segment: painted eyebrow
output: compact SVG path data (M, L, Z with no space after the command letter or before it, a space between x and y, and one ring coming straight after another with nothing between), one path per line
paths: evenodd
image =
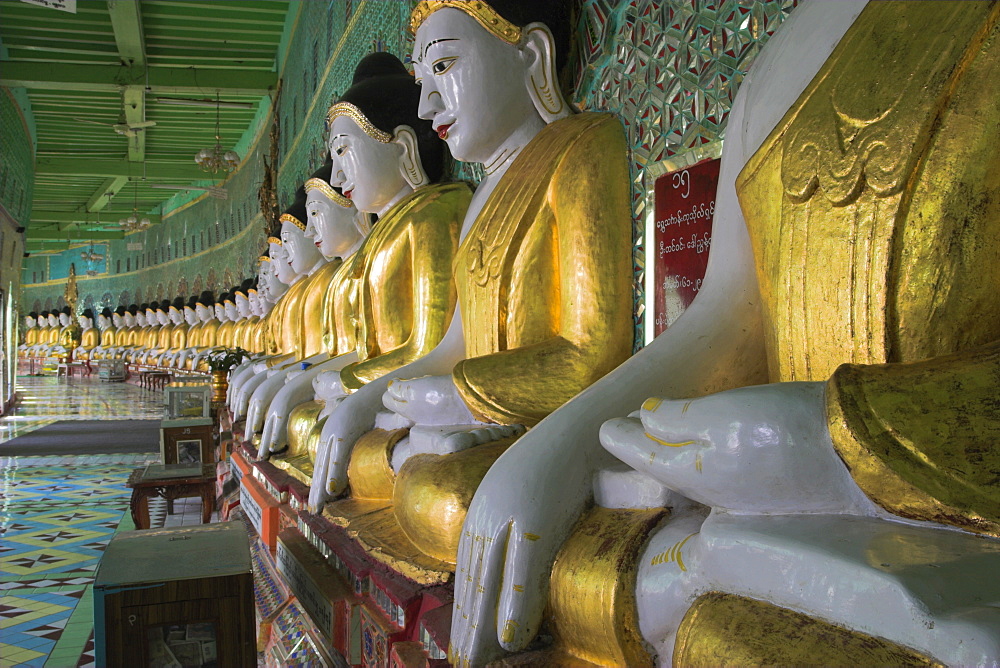
M425 56L426 57L427 52L430 47L431 46L439 43L453 41L461 41L457 38L440 38L442 39L435 40L425 45L420 57L421 62Z

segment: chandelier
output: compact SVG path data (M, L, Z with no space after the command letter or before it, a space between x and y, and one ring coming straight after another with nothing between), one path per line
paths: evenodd
M219 97L217 93L216 108L216 127L215 138L216 142L214 147L201 149L196 155L194 160L204 171L212 173L222 171L231 172L240 164L240 157L234 150L224 150L221 143Z
M132 214L125 218L119 220L118 224L121 229L127 232L134 232L148 229L152 225L151 221L148 217L139 215L137 203L137 194L138 182L133 180L134 186L134 195L133 210Z

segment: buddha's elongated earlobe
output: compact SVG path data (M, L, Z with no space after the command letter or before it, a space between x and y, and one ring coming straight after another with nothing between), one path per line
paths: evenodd
M555 63L555 52L554 39L546 26L538 23L531 23L525 30L521 46L530 60L527 73L527 86L536 110L546 123L550 123L570 115L571 112L560 91Z
M394 131L394 142L403 148L400 160L400 169L404 178L411 187L415 189L430 183L430 179L424 170L421 162L417 140L413 130L407 126L397 126Z

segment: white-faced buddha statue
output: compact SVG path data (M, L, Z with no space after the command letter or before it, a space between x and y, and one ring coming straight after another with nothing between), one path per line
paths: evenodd
M92 309L87 308L83 310L76 320L79 327L79 345L74 351L74 359L81 360L90 360L91 352L100 344L100 331L94 327L94 315Z
M28 313L25 317L24 329L22 333L22 342L18 347L18 356L23 357L27 356L27 351L34 346L37 340L40 329L38 322L38 314L33 311Z
M308 223L307 206L308 196L303 185L300 193L301 207L296 206L294 213L288 212L281 217L281 229L280 236L287 260L292 270L304 276L301 286L295 286L299 294L294 309L289 312L287 326L293 328L291 336L287 341L292 345L291 354L291 361L280 369L271 370L268 378L255 389L250 400L245 429L247 435L258 433L262 430L267 410L276 394L281 390L292 371L325 362L329 357L323 345L323 301L330 282L340 263L325 258L315 244L305 233ZM327 164L318 171L328 173L329 168Z
M313 389L328 388L333 392L317 396L326 411L343 411L346 416L372 424L381 392L378 383L385 375L429 353L445 334L454 308L455 296L450 267L457 246L459 231L471 194L464 184L440 183L446 152L428 121L418 118L419 91L400 61L387 53L368 55L357 67L353 85L328 112L332 166L330 185L342 191L362 213L378 216L378 222L345 269L346 291L335 291L334 302L339 302L326 326L329 344L345 350L353 335L355 353L341 354L316 377ZM315 457L312 452L297 470L311 479Z
M484 478L464 524L458 563L471 577L457 579L451 650L453 662L476 665L527 647L546 619L558 650L594 663L701 665L990 665L1000 656L1000 509L996 440L1000 432L1000 319L997 301L1000 204L996 179L1000 50L995 39L1000 15L992 5L863 2L808 3L798 8L766 45L742 84L728 120L709 263L702 288L690 308L653 343L555 414L571 428L539 449L520 449L548 420L515 444ZM594 422L617 408L619 416L600 427L600 442L620 463L606 461L594 441Z
M387 532L371 523L363 529L349 499L326 504L324 516L358 534L364 544L379 544L387 558L406 560L426 578L445 581L456 576L462 518L483 475L516 442L545 432L546 416L626 359L632 348L631 287L632 270L627 148L620 121L610 114L574 114L560 91L558 73L567 58L570 22L560 3L506 3L500 11L484 3L420 3L414 13L414 72L421 89L421 111L458 159L483 164L485 173L464 220L454 270L459 315L435 351L383 378L367 423L339 408L326 421L321 445L328 453L314 479L326 480L326 489L313 483L310 500L314 507L346 490L383 502ZM537 448L562 435L551 433L530 441ZM378 485L361 485L378 467Z
M306 306L305 327L317 329L322 355L314 356L306 369L288 372L283 386L273 389L273 395L264 399L267 405L259 449L260 456L265 457L272 451L283 450L287 443L286 426L293 408L314 398L313 380L319 373L338 370L356 359L343 356L355 346L354 334L338 337L336 322L344 313L347 300L339 293L349 289L353 279L345 262L350 262L366 237L368 230L367 217L356 210L352 202L336 191L328 184L333 163L329 161L305 183L307 222L305 236L329 262L324 268L325 276L319 277L323 290L315 304Z

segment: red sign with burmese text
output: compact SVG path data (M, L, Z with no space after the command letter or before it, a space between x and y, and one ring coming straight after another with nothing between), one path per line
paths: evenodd
M691 304L701 287L708 260L721 159L707 159L685 168L662 175L654 183L654 196L655 228L652 236L655 252L654 268L654 297L653 312L655 319L654 334L659 335Z

